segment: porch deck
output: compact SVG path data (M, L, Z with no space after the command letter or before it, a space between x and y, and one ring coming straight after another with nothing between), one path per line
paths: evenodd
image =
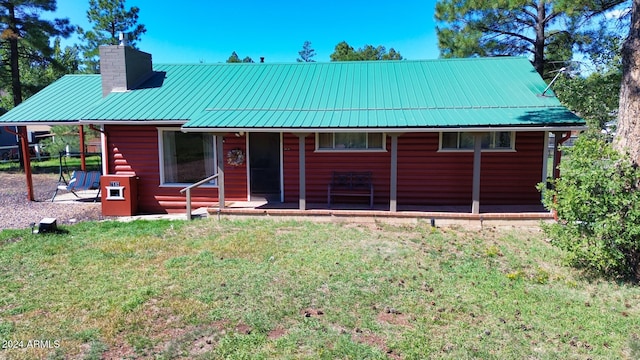
M326 203L315 203L307 204L307 210L298 210L298 203L285 203L261 201L228 201L224 210L220 211L216 203L206 209L193 210L193 216L204 215L222 218L267 217L285 220L289 219L331 222L373 223L378 221L397 224L405 223L432 222L437 226L461 225L472 228L481 228L485 226L539 226L540 222L549 222L554 221L553 214L545 210L543 206L503 205L490 205L480 206L480 214L471 214L471 206L419 206L399 205L397 212L390 212L388 206L381 204L375 204L371 210L367 204L333 204L329 209ZM77 199L71 194L62 194L56 197L55 203L63 203L93 200L95 196L96 190L89 190L80 193L82 199ZM122 218L127 219L171 218L183 219L185 214L178 214L140 215Z
M377 204L371 209L365 204L334 204L329 209L326 203L315 203L307 204L307 210L300 210L297 203L284 203L260 201L231 201L226 203L226 207L220 210L216 203L207 210L210 216L214 216L231 218L238 217L278 217L290 219L305 219L317 221L339 221L370 222L381 221L399 223L429 222L436 225L454 225L452 224L479 226L516 226L520 225L535 226L539 225L541 221L549 222L554 220L553 215L541 205L534 206L512 205L480 206L480 214L471 214L471 206L405 206L399 205L397 212L390 212L388 206Z

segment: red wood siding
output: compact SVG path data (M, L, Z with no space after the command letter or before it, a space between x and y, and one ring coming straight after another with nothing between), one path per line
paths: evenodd
M284 192L284 202L297 202L299 199L299 142L298 137L292 134L285 133L282 138L283 154L283 172L284 176L283 180Z
M472 196L473 152L438 152L439 142L439 133L426 133L424 134L406 134L399 137L398 176L398 204L421 205L470 205ZM541 181L544 145L544 132L539 132L516 133L515 152L483 152L481 159L481 205L519 205L540 204L540 194L534 186Z
M439 144L439 133L418 133L416 134L404 134L398 138L398 205L467 205L471 204L473 165L473 153L447 152L438 152Z
M186 197L178 191L182 187L160 187L160 180L158 146L158 131L156 126L117 126L109 125L104 127L107 134L108 160L108 170L109 174L126 175L137 175L140 179L138 185L138 213L180 213L185 211L186 205ZM239 200L243 201L247 199L246 166L235 167L225 164L225 192L226 200ZM217 188L197 188L192 193L192 208L196 208L210 205L218 200L218 193ZM224 150L225 154L232 149L239 148L246 152L245 137L225 136Z
M473 152L438 152L439 144L439 133L409 133L398 137L398 205L470 205L472 196L473 160ZM530 132L516 134L516 152L483 152L481 166L481 204L487 205L540 204L540 194L535 188L536 184L541 181L544 145L542 132ZM315 137L311 135L306 138L307 202L326 203L326 190L332 171L369 171L373 173L376 204L389 202L390 152L375 153L315 152ZM284 160L284 186L285 202L297 202L299 194L298 189L298 138L292 134L285 134L283 138ZM390 150L390 140L388 136L386 147Z
M516 152L498 153L487 152L482 154L481 187L481 195L480 204L493 205L516 205L521 204L532 205L541 203L541 194L536 188L537 184L542 181L542 175L544 151L544 132L523 132L516 134Z
M438 133L408 133L398 137L398 205L469 205L471 201L473 152L438 152ZM185 196L179 193L179 187L160 187L158 148L158 131L156 126L116 126L110 125L106 127L109 155L108 170L110 174L136 175L140 177L138 209L140 213L184 212L186 203ZM534 187L541 179L544 144L542 132L516 134L516 152L482 152L481 195L481 205L540 204L540 195ZM389 202L390 152L315 152L315 135L309 135L305 142L307 177L307 203L326 203L327 185L333 171L372 171L376 203L384 204ZM299 194L298 185L298 136L287 132L283 137L284 194L285 202L297 202ZM247 199L247 178L246 165L236 167L225 164L225 177L226 197L227 201L243 201ZM201 188L194 190L192 203L194 208L210 205L217 201L217 188ZM224 145L225 159L227 151L238 148L246 152L246 137L226 136ZM366 201L359 198L346 198L339 201ZM390 150L390 138L387 136L386 149Z
M306 194L308 203L327 203L327 187L333 171L371 171L373 176L374 202L389 202L390 152L355 152L351 153L339 152L315 152L315 134L307 136L305 144L306 160ZM285 202L297 202L299 194L299 148L298 137L292 134L284 134L283 138L284 160L284 194ZM367 203L365 198L344 198L339 201L356 201Z

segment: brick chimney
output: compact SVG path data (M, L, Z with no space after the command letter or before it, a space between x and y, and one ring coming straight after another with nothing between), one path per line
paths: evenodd
M139 85L150 77L153 73L151 54L146 53L132 48L128 46L119 45L99 46L100 60L100 69L102 80L102 88L103 98L112 92L122 92L130 90Z

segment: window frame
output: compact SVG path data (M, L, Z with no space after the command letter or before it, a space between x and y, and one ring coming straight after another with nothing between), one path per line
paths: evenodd
M460 144L460 138L462 134L474 134L479 132L452 131L444 131L439 133L439 137L438 152L473 152L475 148L459 148ZM489 133L491 137L490 141L495 145L496 138L496 134L501 133L510 133L510 144L509 148L482 148L480 152L516 152L515 143L517 133L514 131L488 131L482 133ZM453 133L458 134L457 141L457 148L443 148L443 133Z
M382 132L338 132L334 131L332 132L315 132L315 152L346 152L351 153L364 152L368 153L375 152L387 152L386 141L386 133ZM355 134L366 134L366 143L367 148L335 148L335 134L344 134L346 133ZM381 141L381 147L377 148L368 148L369 136L371 134L380 134L382 138ZM332 138L333 148L320 148L320 134L331 134Z
M183 188L194 183L170 182L165 181L164 153L164 141L163 134L166 132L175 132L182 133L181 128L179 127L157 127L158 135L158 156L159 178L159 187L174 188ZM213 147L212 152L213 156L214 168L217 174L218 165L217 161L217 136L211 135L213 139L212 145ZM208 183L202 185L199 187L210 188L218 188L217 178Z

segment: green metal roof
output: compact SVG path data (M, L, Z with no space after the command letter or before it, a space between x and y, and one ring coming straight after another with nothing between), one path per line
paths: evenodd
M541 95L547 85L540 77L527 59L507 57L416 61L391 61L273 64L222 65L223 70L209 83L219 91L212 93L205 111L197 113L184 125L184 129L213 128L229 129L272 128L303 129L336 128L430 128L451 127L583 125L583 121L563 107L551 92Z
M124 92L113 92L101 100L100 76L80 75L64 77L4 116L0 120L22 121L74 119L92 123L130 122L153 123L163 122L184 123L183 128L188 131L201 131L227 129L303 129L418 128L510 126L583 126L584 122L562 106L552 92L542 95L546 85L526 58L503 57L414 61L384 61L276 64L272 63L234 64L154 65L155 74L136 89ZM90 79L85 82L78 79L84 77Z
M11 123L71 123L78 122L90 108L102 99L101 75L66 75L34 95L15 108L0 117L0 123L6 124Z
M195 120L189 122L183 126L191 129L216 127L229 130L238 129L246 130L253 127L247 125L246 119L253 119L262 128L295 130L333 128L377 128L387 130L394 128L447 128L495 126L506 127L556 126L582 124L582 120L563 108L519 107L513 108L407 109L349 110L310 111L292 110L236 110L208 111L202 114ZM575 123L570 123L571 118Z

